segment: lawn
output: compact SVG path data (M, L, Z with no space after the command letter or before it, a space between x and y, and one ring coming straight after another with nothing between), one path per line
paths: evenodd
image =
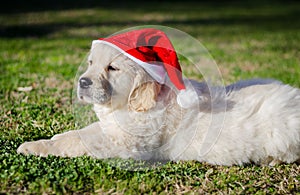
M0 160L1 194L39 194L43 193L50 194L64 193L75 194L143 194L172 194L176 193L199 194L209 193L222 194L300 194L300 164L285 164L272 167L262 167L254 165L236 166L231 167L217 166L192 161L186 162L173 162L137 170L129 169L122 165L132 162L116 159L117 165L110 161L93 159L88 157L72 158L62 158L51 156L44 158L20 155L15 152L21 142L49 138L56 134L76 128L76 116L72 109L72 93L76 72L87 54L92 40L133 26L151 24L168 26L184 31L199 40L208 50L218 65L225 83L229 83L242 79L261 77L278 79L295 87L300 87L300 3L295 1L261 1L241 3L233 1L225 4L220 1L215 3L190 1L153 1L146 3L118 1L114 3L92 1L77 1L71 5L67 0L46 2L34 1L11 1L1 7L0 22L0 122ZM185 75L200 79L200 75L183 67ZM31 90L25 91L19 87L31 87Z

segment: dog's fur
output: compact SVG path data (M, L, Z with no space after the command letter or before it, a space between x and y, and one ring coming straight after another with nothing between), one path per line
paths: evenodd
M172 87L159 84L155 81L136 63L115 49L102 43L98 43L92 47L89 59L89 66L87 70L80 78L89 78L93 82L84 87L78 86L78 97L83 101L94 104L94 109L100 121L95 123L80 130L63 133L55 136L51 139L24 143L18 149L18 153L31 154L42 156L52 155L72 157L86 155L98 158L110 158L115 157L154 160L193 160L204 161L212 164L229 165L251 163L273 165L280 162L291 163L300 160L300 90L273 80L253 80L240 82L226 87L210 87L206 84L190 81L199 96L199 105L188 109L183 109L176 103L176 94Z

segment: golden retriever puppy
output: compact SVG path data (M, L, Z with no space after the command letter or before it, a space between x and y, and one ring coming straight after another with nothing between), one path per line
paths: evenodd
M199 105L187 108L183 108L178 105L175 91L172 87L158 82L146 71L134 61L114 47L97 41L93 46L88 59L89 66L86 72L80 77L78 85L78 99L94 105L94 110L100 120L80 130L71 131L56 135L49 140L41 140L22 144L18 149L18 153L31 154L41 156L53 155L67 157L86 155L101 159L118 157L148 160L194 160L221 165L239 165L247 163L266 164L273 165L280 162L291 163L300 159L300 90L273 80L256 80L244 81L224 87L210 87L204 83L187 80L195 90L199 98Z

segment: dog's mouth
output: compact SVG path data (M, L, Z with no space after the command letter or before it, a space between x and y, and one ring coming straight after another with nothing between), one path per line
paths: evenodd
M77 95L79 99L80 100L86 103L93 104L99 104L103 105L109 103L112 95L112 87L108 81L104 79L99 80L90 78L86 76L82 76L78 81Z
M78 85L78 90L77 95L79 99L80 100L86 103L93 104L102 104L100 105L107 104L109 101L110 103L111 94L107 92L104 92L104 90L98 89L94 89L90 87L91 88L82 88L79 86Z
M79 86L78 85L77 96L79 100L84 102L87 103L93 103L93 101L92 96L91 96L89 91L91 90L87 89L84 89Z

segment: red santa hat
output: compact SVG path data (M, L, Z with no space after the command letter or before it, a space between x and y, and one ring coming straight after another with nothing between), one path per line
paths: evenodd
M182 78L182 74L181 69L176 52L171 42L167 36L164 32L157 29L149 28L134 30L119 34L93 41L93 45L98 42L104 43L113 47L134 61L138 64L158 82L164 84L166 80L166 75L168 76L171 82L179 91L177 98L178 104L182 107L187 108L194 104L197 99L196 94L193 90L187 90Z

